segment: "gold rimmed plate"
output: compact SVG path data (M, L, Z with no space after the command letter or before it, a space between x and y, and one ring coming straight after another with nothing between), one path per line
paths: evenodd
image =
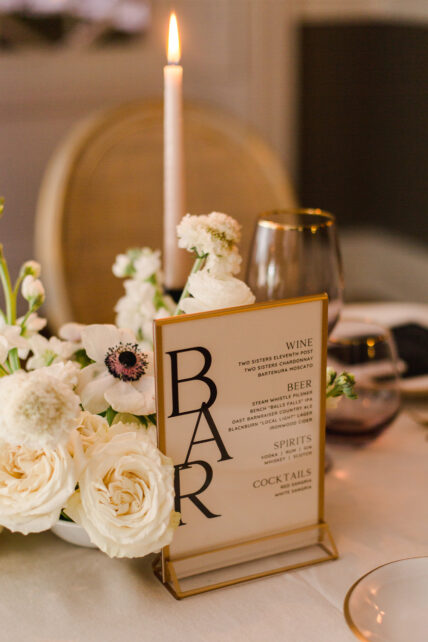
M374 569L357 580L348 591L344 603L344 615L349 626L359 640L369 642L426 642L428 638L428 611L427 607L428 585L428 556L400 560L388 563Z

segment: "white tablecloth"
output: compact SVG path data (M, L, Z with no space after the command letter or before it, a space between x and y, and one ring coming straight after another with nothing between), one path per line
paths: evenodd
M151 573L151 559L135 560L111 560L96 550L75 547L60 540L50 533L22 536L4 532L0 537L0 641L5 642L44 642L183 641L236 641L351 642L356 639L347 627L343 615L343 601L348 588L357 578L374 567L396 559L428 554L428 522L427 499L428 475L428 430L414 422L404 411L395 422L377 441L363 448L329 446L335 464L326 481L326 515L339 549L340 560L197 596L178 602L161 586Z

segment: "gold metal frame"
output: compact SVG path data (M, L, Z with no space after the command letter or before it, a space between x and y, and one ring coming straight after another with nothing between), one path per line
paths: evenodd
M325 395L320 394L320 427L318 494L318 522L315 524L272 535L204 551L171 561L169 546L164 548L161 555L154 562L153 569L156 576L173 595L178 599L239 583L338 558L338 552L330 531L324 520L324 463L326 400ZM323 553L307 561L288 565L217 583L186 591L182 589L173 564L188 559L199 558L219 551L232 549L289 536L302 535L318 528L318 536L316 544ZM165 421L163 379L163 347L162 328L166 325L194 320L235 314L252 310L259 310L317 301L322 302L322 344L321 367L321 392L326 386L326 371L328 324L328 294L321 294L277 301L273 301L206 312L183 315L155 320L155 358L158 432L158 447L165 455ZM297 546L292 550L298 550L310 545L303 543L301 547ZM322 540L327 537L329 548Z

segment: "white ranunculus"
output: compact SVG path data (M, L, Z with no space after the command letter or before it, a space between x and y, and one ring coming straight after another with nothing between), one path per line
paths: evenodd
M0 524L8 529L26 534L33 532L40 532L51 528L58 519L62 508L74 491L76 483L73 461L67 451L61 447L54 450L35 450L29 449L24 446L13 446L5 442L0 444Z
M45 296L45 292L43 284L40 280L35 278L31 275L27 275L23 280L22 285L22 294L23 298L30 302L37 302L39 305L44 300Z
M0 379L0 439L14 445L20 444L33 449L55 448L60 445L65 445L68 441L71 432L77 425L80 415L80 400L69 385L45 368L34 372L28 373L20 371Z
M155 412L155 391L153 371L153 353L145 350L143 346L137 342L135 336L130 330L117 328L113 325L94 324L86 327L82 333L83 345L89 358L96 362L81 370L79 377L79 392L83 406L87 410L95 414L105 411L110 405L115 411L139 415L148 415Z
M230 276L222 279L214 277L207 270L202 270L191 275L188 282L189 286L189 291L193 298L189 297L184 299L180 305L181 309L186 313L192 313L243 305L254 304L255 297L247 285L242 281Z
M79 478L79 489L70 498L65 508L67 514L87 531L92 542L111 557L141 557L158 550L170 543L180 516L174 512L174 470L172 461L160 452L145 433L140 431L130 431L122 423L112 427L111 439L105 443L96 443L87 449Z

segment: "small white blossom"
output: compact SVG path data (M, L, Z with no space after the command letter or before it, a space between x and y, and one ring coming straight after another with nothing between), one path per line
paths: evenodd
M22 351L25 358L28 353L28 342L26 338L21 335L21 327L18 325L8 325L2 316L0 318L0 335L6 339L9 349L18 348L20 352Z
M116 277L120 278L130 276L131 272L130 272L132 264L129 258L126 254L119 254L116 258L115 262L112 268L113 273Z
M24 322L24 317L17 318L17 324L23 329L23 337L29 338L38 333L46 326L47 320L38 316L37 313L34 312L30 314L25 323L25 327L21 327Z
M0 379L0 438L13 445L22 445L35 449L54 448L67 443L72 429L76 427L80 414L80 400L69 386L50 374L48 368L38 372L27 373L20 371Z
M151 250L151 248L145 247L142 248L140 256L134 261L135 277L140 280L144 281L159 273L161 267L160 250Z
M49 366L55 363L64 362L70 359L76 348L75 344L66 341L62 341L56 337L52 337L48 340L40 334L36 334L28 339L28 344L33 354L28 360L26 366L28 370L35 370L44 366Z
M29 275L24 278L22 285L22 296L28 301L32 304L39 305L44 301L45 295L45 291L43 285L39 279L37 279L30 275Z

